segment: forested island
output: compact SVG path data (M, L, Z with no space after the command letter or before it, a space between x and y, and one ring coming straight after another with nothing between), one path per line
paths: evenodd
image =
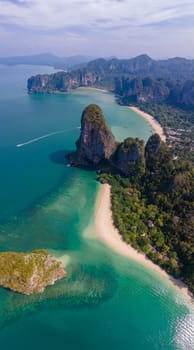
M42 293L46 286L54 284L56 281L65 277L66 273L62 264L60 261L54 259L48 251L44 250L36 250L28 253L4 252L0 253L0 286L11 290L17 292L28 295L33 294Z
M112 209L114 222L124 240L138 250L144 252L152 261L156 263L169 273L187 283L191 291L194 292L194 265L193 202L194 177L192 164L187 160L175 158L170 148L163 142L157 134L152 135L145 146L143 140L128 138L120 143L116 142L114 136L106 124L105 119L99 106L90 104L83 112L81 120L81 132L80 137L76 143L76 151L68 155L71 165L97 170L99 181L111 184L112 192Z

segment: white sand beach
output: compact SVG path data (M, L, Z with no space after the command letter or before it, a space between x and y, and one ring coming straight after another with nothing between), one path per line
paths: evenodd
M101 88L103 89L99 88L90 86L82 86L84 87L80 86L82 87L77 88L77 90L91 90L107 93L109 93L109 91L105 89Z
M162 141L166 142L166 137L163 130L162 126L149 114L142 111L137 107L133 106L132 106L128 108L140 115L148 121L151 125L155 131L157 133L158 133Z
M144 254L139 252L122 240L122 238L118 231L115 227L113 223L111 207L111 188L109 184L105 184L101 186L101 187L97 204L95 223L96 231L98 238L112 249L118 253L136 261L146 266L153 271L157 272L162 276L170 281L184 293L188 297L192 300L191 294L188 290L186 285L182 282L172 277L146 257Z

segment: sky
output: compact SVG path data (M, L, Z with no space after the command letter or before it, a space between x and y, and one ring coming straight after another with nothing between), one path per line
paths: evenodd
M177 56L194 58L194 0L0 0L0 56L27 55L45 52L51 52L59 56L68 56L80 54L96 57L108 57L112 56L123 57L132 57L145 53L154 58L164 58Z

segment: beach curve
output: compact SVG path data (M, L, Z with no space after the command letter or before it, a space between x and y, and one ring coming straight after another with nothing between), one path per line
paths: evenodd
M139 252L130 245L123 241L122 237L117 229L114 225L112 216L111 203L111 186L108 184L103 184L100 189L97 201L96 213L95 220L95 224L96 232L98 239L108 246L114 251L121 255L133 260L143 265L153 271L157 273L162 277L171 282L173 286L179 289L189 300L193 305L193 296L189 291L187 287L183 282L179 280L174 278L164 271L162 268L155 264L149 259L143 253Z
M155 120L153 116L145 112L144 112L137 107L133 106L130 106L129 109L141 116L145 119L150 123L152 127L155 131L160 137L162 141L166 142L166 135L165 137L164 131L162 127L159 122Z

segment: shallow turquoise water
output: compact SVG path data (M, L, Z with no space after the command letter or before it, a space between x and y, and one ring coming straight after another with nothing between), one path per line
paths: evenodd
M100 185L96 181L96 174L78 169L68 168L64 163L66 153L74 148L74 144L79 135L80 116L83 109L88 103L98 103L102 108L109 124L119 141L128 136L137 136L146 140L152 132L150 125L126 107L117 106L111 94L83 89L77 90L69 94L28 96L25 87L27 77L37 72L52 71L47 67L10 67L0 66L1 79L0 84L0 152L1 170L0 193L0 250L28 251L35 248L46 248L52 251L54 255L62 257L68 273L67 278L46 289L45 294L33 296L24 296L2 289L0 291L0 344L7 349L33 349L52 349L57 346L66 349L149 349L193 349L194 315L191 305L176 288L156 274L142 266L116 254L96 239L94 224L94 217L97 194ZM44 138L18 148L17 145L60 130L65 132Z

